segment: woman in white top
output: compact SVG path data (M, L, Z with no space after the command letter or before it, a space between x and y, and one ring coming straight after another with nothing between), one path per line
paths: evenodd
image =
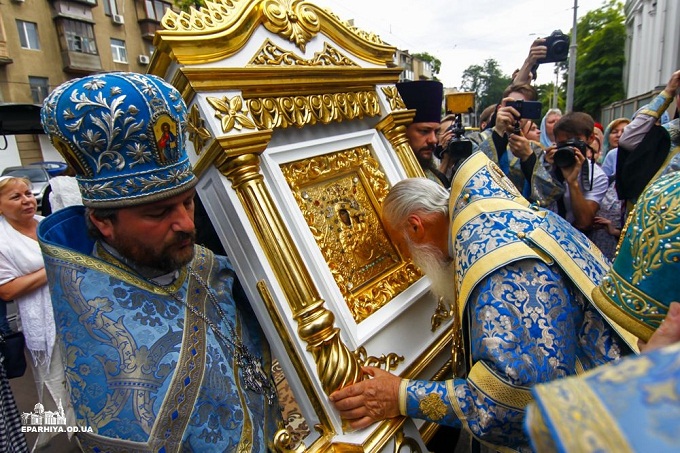
M59 347L55 347L55 322L43 259L37 240L37 227L43 217L36 214L37 202L31 190L30 181L24 178L0 176L0 299L13 300L17 303L22 328L31 357L30 363L36 384L39 402L43 404L47 410L56 410L59 402L66 408L70 400L64 385L64 369ZM51 435L43 432L38 438L36 446L46 443ZM43 387L48 389L53 401L43 398Z

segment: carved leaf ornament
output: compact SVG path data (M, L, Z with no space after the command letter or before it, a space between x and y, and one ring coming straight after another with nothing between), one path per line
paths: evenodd
M265 27L270 31L287 39L294 44L304 52L306 45L320 30L320 23L319 18L307 2L303 0L265 0L262 5L263 13L266 19L264 23Z
M244 127L248 129L257 129L252 120L246 116L247 111L244 107L243 99L238 96L233 97L230 99L226 96L222 98L210 97L207 98L208 103L215 109L215 117L220 119L222 129L225 134L234 129L240 130Z

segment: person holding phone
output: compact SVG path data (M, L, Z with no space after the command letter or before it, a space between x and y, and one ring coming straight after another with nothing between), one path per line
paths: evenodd
M545 156L542 149L537 143L533 143L522 134L521 130L523 125L531 119L540 118L540 107L536 108L537 91L532 85L512 85L505 90L504 97L496 110L494 123L491 134L480 144L478 150L482 152L501 168L525 198L532 202L545 207L552 206L562 195L564 191L560 184L551 173L551 165L545 161ZM516 108L521 106L522 113Z

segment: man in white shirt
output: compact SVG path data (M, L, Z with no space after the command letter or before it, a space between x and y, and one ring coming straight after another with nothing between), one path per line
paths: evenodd
M565 193L562 199L558 204L558 212L575 227L583 231L589 230L593 226L593 221L608 188L608 178L601 168L592 161L587 159L587 152L594 137L594 121L590 115L582 112L570 112L561 117L554 127L554 134L557 142L555 146L548 149L546 159L554 162L557 179L564 181Z

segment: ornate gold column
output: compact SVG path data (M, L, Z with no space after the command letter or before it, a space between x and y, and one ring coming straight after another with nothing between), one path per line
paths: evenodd
M352 353L340 339L339 330L334 324L334 314L326 308L292 239L263 181L263 176L260 172L260 155L266 148L271 138L272 130L266 130L218 137L215 141L219 144L202 156L196 164L196 168L205 168L204 158L211 160L221 173L229 179L241 202L254 229L260 244L286 296L297 323L299 337L308 344L307 348L313 355L317 368L317 374L326 394L362 379L361 365ZM219 154L214 153L215 148L222 149Z
M412 121L415 114L415 110L397 110L390 113L374 127L385 136L391 144L404 168L408 177L424 177L425 175L412 150L405 134L406 128Z

